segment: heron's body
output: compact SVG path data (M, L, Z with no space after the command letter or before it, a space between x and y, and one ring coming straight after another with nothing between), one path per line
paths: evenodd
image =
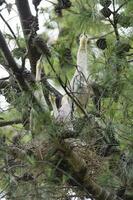
M48 107L43 93L43 89L41 83L41 79L42 63L42 59L41 57L37 63L36 70L36 87L34 92L34 96L39 104L40 104L40 106L44 112L48 110ZM30 128L32 135L36 134L36 132L38 133L42 131L42 127L41 124L43 124L43 120L44 119L40 118L40 113L37 112L34 108L34 107L31 108L30 117Z
M80 38L80 43L77 54L77 67L73 77L70 83L69 88L71 93L75 99L79 104L80 102L81 106L85 107L88 101L90 94L91 89L88 83L89 70L88 67L88 62L87 47L88 37L83 34L82 34ZM73 128L71 118L73 110L73 101L66 93L62 99L62 105L58 111L57 110L53 104L53 110L55 110L57 123L58 122L62 122L66 125L64 126L72 130Z
M88 79L89 73L88 64L87 59L88 61L87 48L88 37L86 37L83 33L80 37L80 43L77 54L77 67L73 77L70 83L70 86L68 86L76 101L81 104L81 106L85 107L88 101L90 94L90 88L88 85ZM66 93L62 99L61 108L60 106L59 111L54 103L52 103L53 108L54 116L57 122L61 123L65 123L64 124L67 129L69 129L73 130L73 127L71 119L73 108L72 110L73 101ZM48 108L45 100L42 88L41 82L41 77L42 63L41 65L42 59L41 57L37 65L36 72L36 84L37 88L34 93L35 96L38 101L44 109L45 111Z
M77 70L76 70L74 75L71 81L70 85L72 89L72 91L77 99L81 105L81 106L86 107L86 105L90 96L92 89L91 91L90 85L88 79L88 78L90 74L88 63L88 54L87 47L88 37L83 34L80 37L80 43L77 55Z
M42 56L37 63L36 70L36 88L34 94L36 98L41 105L41 107L45 110L49 109L48 108L44 95L42 86L41 81L41 76L42 66L43 68L42 63Z

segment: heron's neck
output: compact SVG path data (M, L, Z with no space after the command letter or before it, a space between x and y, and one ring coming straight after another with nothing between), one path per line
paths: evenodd
M85 71L88 69L87 54L87 48L79 47L77 55L77 66L79 70L80 71L84 72Z
M83 50L87 51L87 41L82 42L84 41L82 41L79 46L79 50Z

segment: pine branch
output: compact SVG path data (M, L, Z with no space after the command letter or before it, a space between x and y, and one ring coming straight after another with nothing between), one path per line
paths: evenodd
M8 47L4 37L3 36L2 32L0 30L0 47L9 65L9 67L10 65L13 71L14 72L19 73L20 71L20 69L19 69L17 64L14 59Z
M31 21L33 18L33 16L30 9L29 5L28 0L22 0L24 1L20 0L16 0L15 2L19 13L20 19L21 22L24 35L26 38L30 33L31 29L31 25L32 21Z
M129 63L133 62L133 58L132 60L128 60Z
M9 82L5 80L1 79L0 80L0 92L1 94L1 90L5 88L9 85Z
M3 77L5 78L1 78L0 81L10 80L9 79L9 77Z
M0 121L0 127L2 127L16 124L21 124L22 123L22 119L15 119L17 120L5 121Z
M0 48L2 51L8 63L7 68L8 66L8 71L10 71L11 70L15 76L15 77L19 84L20 88L24 91L30 93L32 97L34 102L36 102L37 105L41 112L44 109L40 104L36 98L32 90L32 89L28 83L25 79L22 73L22 72L21 68L19 68L12 55L9 49L1 31L0 32Z
M51 68L55 74L57 78L57 79L62 87L66 93L75 104L87 118L90 119L86 111L82 106L77 98L75 98L70 90L63 81L54 68L54 67L49 58L50 57L46 57L48 62L51 67Z
M0 12L0 16L1 18L8 28L13 36L18 46L19 48L20 46L20 45L15 34L13 30L9 24L2 15Z
M128 1L125 1L125 2L121 4L115 12L117 13L122 7L128 3Z
M82 157L80 153L80 146L78 151L78 145L76 145L76 141L77 140L73 139L68 138L70 139L65 139L59 146L61 147L62 153L63 151L65 155L65 159L67 160L71 167L72 172L75 174L77 174L78 179L77 182L81 185L85 192L90 194L97 200L107 200L105 199L112 200L123 200L114 193L109 192L107 189L104 189L92 180L91 179L89 174L89 170L85 161ZM82 177L80 174L82 171ZM81 142L81 146L83 145ZM57 148L58 150L58 147Z
M0 48L2 51L8 63L7 67L8 71L12 70L13 73L18 81L21 88L25 90L27 90L28 89L24 79L21 73L21 69L19 68L12 55L8 47L4 37L3 36L2 32L0 30Z
M40 57L40 53L39 53L34 45L33 46L32 40L36 34L35 26L34 28L32 23L39 20L31 14L31 11L29 5L28 0L16 0L16 5L18 10L21 23L23 32L24 34L25 39L28 51L28 57L30 61L31 69L32 72L35 76L36 72L36 65L37 61Z
M129 53L127 54L125 55L127 56L133 56L133 53Z
M113 26L116 38L116 40L118 40L119 42L120 38L117 26L117 24L115 20L115 10L113 13L113 22L108 16L108 19L111 25Z

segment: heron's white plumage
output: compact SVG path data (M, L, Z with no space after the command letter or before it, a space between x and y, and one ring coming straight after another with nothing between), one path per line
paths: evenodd
M68 96L66 94L62 99L62 104L61 108L60 108L58 113L57 120L60 121L65 122L66 121L70 121L72 108L71 102Z
M92 90L90 87L90 85L88 79L89 75L90 75L88 63L88 54L87 49L88 37L86 35L82 34L81 33L80 39L80 43L77 55L77 68L73 77L70 83L70 88L72 91L74 95L79 101L82 106L85 107L87 103Z
M84 109L86 105L90 96L90 94L92 90L88 81L89 74L90 74L88 67L88 62L87 47L88 37L83 34L80 37L80 43L77 54L77 67L73 77L68 86L71 93L76 100L78 99L78 104L79 102ZM73 106L73 100L66 94L65 94L62 99L61 106L59 109L57 109L55 101L51 100L52 105L53 109L53 113L55 120L59 123L63 123L65 128L70 129L68 130L73 130L72 118ZM44 96L42 87L41 82L41 71L43 66L42 63L42 56L37 63L36 72L36 89L34 93L34 94L37 100L41 105L41 106L45 111L49 110ZM37 114L33 107L33 115ZM33 124L35 124L34 121Z
M42 64L42 56L37 63L36 70L36 88L34 94L37 100L41 105L41 107L45 110L49 109L48 108L44 95L41 83L41 72L43 67Z
M40 105L43 111L47 111L48 109L48 107L44 96L42 87L41 82L41 76L42 66L43 68L42 63L42 57L38 60L36 68L36 88L34 92L34 97L35 97L37 101ZM32 106L30 113L30 129L33 135L37 132L35 131L39 132L38 125L38 118L39 114Z
M73 131L72 118L71 120L72 108L72 102L70 98L66 95L62 98L62 105L60 109L59 110L57 118L57 122L64 124L64 127L65 129Z
M51 112L51 116L55 116L54 117L56 120L58 116L58 111L55 100L55 96L50 95L49 98L49 99L51 102L53 110Z
M89 98L90 94L90 90L91 90L90 86L88 86L88 79L89 73L88 64L87 59L88 61L87 48L88 37L86 37L83 33L80 38L80 43L77 55L77 68L71 81L69 86L68 86L70 90L74 97L78 98L79 101L82 106L85 107ZM66 94L65 94L62 100L62 105L58 111L58 114L56 115L56 119L58 122L62 122L66 125L64 126L72 130L73 128L71 120L72 108L72 99Z

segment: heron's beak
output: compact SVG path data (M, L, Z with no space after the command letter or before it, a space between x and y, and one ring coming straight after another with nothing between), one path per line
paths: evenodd
M87 44L89 44L91 40L90 36L87 34L86 33L87 39Z

